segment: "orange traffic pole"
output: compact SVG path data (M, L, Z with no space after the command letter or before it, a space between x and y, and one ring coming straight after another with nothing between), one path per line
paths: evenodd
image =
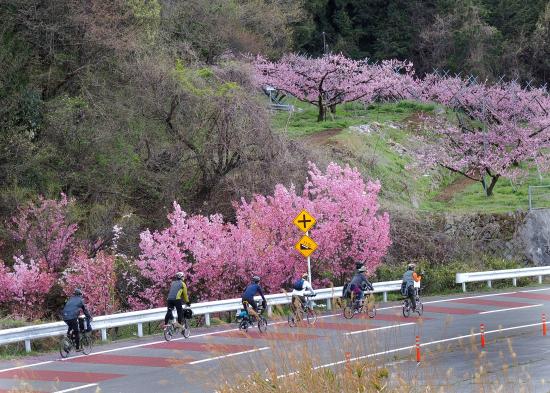
M346 366L346 370L349 374L350 373L352 372L351 363L351 352L345 352Z
M480 330L481 344L481 348L485 348L485 328L484 324L480 324Z
M419 362L421 361L420 344L420 337L418 336L416 336L416 361Z
M546 317L544 312L542 315L542 332L543 336L546 336L547 330L546 321Z

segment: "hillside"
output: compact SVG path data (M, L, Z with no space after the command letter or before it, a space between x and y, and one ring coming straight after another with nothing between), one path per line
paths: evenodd
M531 171L529 178L517 182L504 178L497 183L493 197L486 197L481 184L441 168L428 171L414 169L415 156L410 152L415 143L414 138L422 122L418 117L444 110L438 106L408 101L374 104L367 107L359 103L351 103L338 106L335 114L325 122L316 122L317 113L316 108L296 100L289 100L298 110L292 113L284 112L275 112L272 119L276 129L305 145L310 154L309 159L324 161L332 160L357 167L366 177L381 180L381 205L389 211L402 208L429 213L502 213L528 209L528 185L550 185L550 174Z

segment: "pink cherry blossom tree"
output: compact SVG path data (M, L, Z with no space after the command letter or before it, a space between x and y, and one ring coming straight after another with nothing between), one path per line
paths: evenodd
M494 85L476 84L457 78L445 78L435 75L425 77L422 95L425 100L437 102L455 110L456 120L451 122L445 115L435 121L431 119L425 125L439 137L436 142L424 143L418 155L421 161L429 166L439 165L483 184L487 195L491 197L495 185L500 177L518 178L526 176L529 168L536 165L545 168L550 167L550 156L546 153L550 145L550 101L547 93L542 89L523 89L516 83L502 83ZM490 182L485 184L485 176L489 176Z
M15 257L15 262L13 266L13 271L8 274L11 284L8 288L10 290L9 295L11 299L9 302L10 310L15 316L24 318L29 320L41 318L49 312L46 307L46 295L50 290L55 281L55 274L49 272L45 265L45 261L39 262L32 260L25 261L22 257Z
M398 71L402 70L406 73L412 73L412 64L394 60L386 61L376 65L369 64L367 60L356 60L350 59L340 54L327 54L319 58L313 58L297 54L286 54L278 62L272 62L260 56L255 59L254 66L256 73L255 79L259 86L264 86L268 85L292 95L300 100L318 106L318 121L325 120L328 107L333 110L338 104L355 101L367 97L371 99L381 94L389 94L389 90L395 90L392 86L400 80Z
M305 259L293 248L303 234L292 224L292 220L303 209L307 209L319 220L311 234L319 245L319 252L313 255L314 265L313 272L316 283L320 285L325 280L339 280L354 268L348 257L363 261L372 272L380 262L390 244L388 215L378 213L377 197L380 187L379 183L371 182L365 183L357 170L331 163L324 174L314 165L310 164L309 179L301 196L292 188L277 185L272 196L255 195L250 202L242 200L236 206L236 223L224 223L221 216L189 216L174 202L174 211L168 215L170 226L160 231L142 233L140 247L142 252L137 263L145 280L141 292L131 302L136 307L164 305L166 293L173 276L178 271L186 272L190 292L198 299L214 299L230 296L238 296L255 273L262 277L262 284L267 292L278 292L287 287L297 275L308 270Z
M66 269L63 273L60 279L64 291L67 296L71 296L74 290L78 288L82 290L87 305L93 315L104 315L118 311L118 301L116 291L115 256L109 254L104 251L99 251L93 259L89 257L84 249L79 249L74 252Z
M8 226L8 230L16 241L21 242L24 246L22 253L29 259L45 261L47 268L56 271L61 271L75 242L74 235L77 229L77 224L67 222L67 214L70 205L73 201L67 199L66 195L62 193L59 201L46 199L40 196L38 203L30 203L19 209L18 214L12 218Z

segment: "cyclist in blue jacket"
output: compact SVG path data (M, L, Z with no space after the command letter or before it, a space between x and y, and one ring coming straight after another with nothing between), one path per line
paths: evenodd
M255 275L252 279L252 283L248 285L242 294L242 298L243 306L247 309L245 302L247 302L253 309L258 314L258 307L256 302L254 296L258 294L262 297L262 307L265 309L267 302L263 293L261 286L259 285L260 277Z
M83 312L87 320L88 332L91 328L90 322L92 318L90 314L86 308L82 297L83 295L81 290L77 288L74 290L73 295L69 298L64 307L63 312L63 318L64 322L68 325L68 334L72 331L75 337L76 351L81 351L80 344L80 338L78 320L81 311Z

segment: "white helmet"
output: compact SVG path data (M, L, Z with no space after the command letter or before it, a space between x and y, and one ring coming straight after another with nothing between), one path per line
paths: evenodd
M182 279L184 277L184 273L182 272L177 272L175 276L178 279Z

